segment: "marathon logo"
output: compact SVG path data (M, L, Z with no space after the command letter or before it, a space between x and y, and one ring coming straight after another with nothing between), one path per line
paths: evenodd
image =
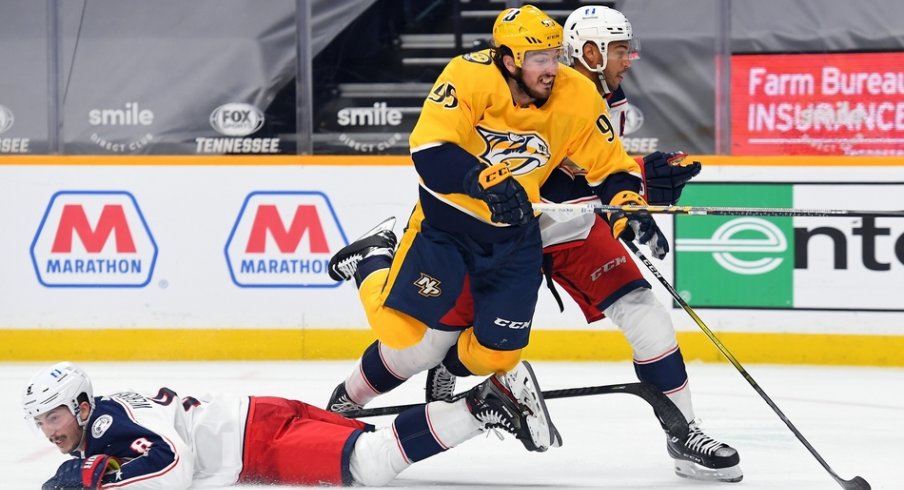
M328 277L328 265L330 257L348 242L327 195L314 191L288 191L284 192L253 192L246 197L226 244L225 250L227 263L233 282L240 287L335 287L341 284Z
M60 191L53 195L40 223L31 247L32 260L39 283L47 287L145 287L152 277L158 251L157 246L136 200L130 193L122 191Z
M196 138L196 153L205 154L250 153L279 153L279 138L245 138L261 129L265 122L264 113L256 107L246 103L228 103L218 107L210 114L209 121L212 128L224 137L215 138L201 137Z
M30 139L17 137L15 138L4 138L0 137L0 154L5 153L28 153L29 149ZM0 135L12 128L15 120L14 113L7 107L0 105Z

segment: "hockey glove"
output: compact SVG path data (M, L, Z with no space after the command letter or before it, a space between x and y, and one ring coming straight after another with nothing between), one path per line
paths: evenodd
M86 459L77 458L68 460L60 465L55 475L42 485L42 490L49 490L96 489L100 488L104 474L108 471L117 471L120 466L116 459L106 455L93 455Z
M648 211L627 212L619 210L608 213L608 220L613 236L617 239L621 238L629 241L636 240L640 243L648 246L652 255L659 260L663 259L669 251L669 243ZM648 205L640 195L632 191L620 191L612 199L609 205L616 206L635 205L642 206Z
M702 166L700 162L685 162L687 154L683 152L671 152L667 153L656 151L643 157L647 203L654 205L662 205L666 206L676 204L686 183L700 173Z
M524 225L534 218L532 207L526 192L519 182L514 178L506 164L499 163L489 167L478 165L468 171L464 178L463 184L465 193L474 198L482 200L487 203L491 213L492 222L514 225Z

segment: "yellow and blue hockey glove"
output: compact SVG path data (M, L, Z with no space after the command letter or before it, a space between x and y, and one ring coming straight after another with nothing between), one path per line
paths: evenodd
M631 241L635 240L642 244L647 245L652 255L658 259L663 259L669 251L669 245L667 239L661 231L650 213L646 211L636 211L628 212L620 210L608 213L608 220L613 236L617 239L622 239ZM609 205L616 206L647 206L646 202L638 193L631 191L620 191L614 195Z
M465 192L471 197L482 200L487 203L491 213L492 222L514 225L520 225L527 224L534 216L532 207L526 192L519 182L513 177L508 167L503 162L491 166L477 165L467 172L464 178L463 184Z

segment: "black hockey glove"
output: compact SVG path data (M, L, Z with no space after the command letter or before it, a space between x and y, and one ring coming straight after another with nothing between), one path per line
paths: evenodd
M647 246L654 257L661 260L669 253L669 245L666 238L659 228L652 216L646 211L629 212L621 211L615 211L608 214L608 221L614 237L631 241L635 240ZM609 205L616 206L635 205L642 206L648 205L639 194L631 191L620 191L612 199Z
M687 154L683 152L671 152L667 153L656 151L643 157L646 186L646 197L649 204L666 206L676 204L686 183L701 172L702 166L700 162L684 162Z
M482 200L488 204L493 222L514 225L524 225L534 218L532 207L526 192L519 182L513 176L505 163L499 163L492 166L477 165L467 172L464 178L463 185L466 194L474 198Z

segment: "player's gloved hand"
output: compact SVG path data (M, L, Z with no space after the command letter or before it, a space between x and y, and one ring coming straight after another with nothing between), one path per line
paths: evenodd
M685 162L687 154L681 151L664 153L659 150L643 157L647 203L654 205L671 205L676 204L686 183L701 172L702 166L700 162Z
M534 218L533 210L525 189L521 185L512 175L508 167L503 162L487 167L479 164L467 172L464 178L463 184L465 193L474 198L482 200L488 204L493 222L514 225L524 225Z
M613 235L616 239L621 238L627 240L636 240L640 243L648 246L652 255L658 259L663 259L669 251L669 243L648 211L626 212L621 210L608 213L608 220ZM612 199L609 205L616 206L635 205L642 206L648 205L640 195L632 191L620 191Z
M117 471L120 466L116 459L102 454L92 456L86 459L76 458L68 460L61 464L54 476L42 485L42 490L68 490L99 489L101 485L103 476L109 471Z
M97 489L101 488L102 479L104 475L111 471L116 472L121 468L118 460L110 456L103 454L91 456L84 460L82 467L82 483L85 488L93 489Z
M55 475L45 482L42 486L42 490L70 490L74 489L83 490L84 486L82 482L82 472L81 474L82 463L86 460L79 458L75 458L66 461L59 466Z

